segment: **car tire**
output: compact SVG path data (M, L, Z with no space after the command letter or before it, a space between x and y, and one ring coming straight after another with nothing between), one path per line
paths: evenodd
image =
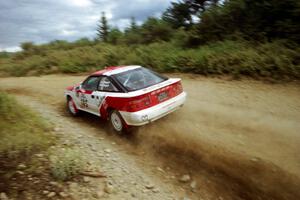
M67 106L69 113L73 116L77 116L79 115L79 111L76 106L72 98L70 97L68 97L67 100Z
M126 125L122 117L118 111L116 110L112 110L110 113L109 117L110 125L110 126L113 130L115 132L119 134L124 134L122 133L126 132Z

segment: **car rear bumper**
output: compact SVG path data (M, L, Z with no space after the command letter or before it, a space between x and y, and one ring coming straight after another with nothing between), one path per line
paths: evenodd
M157 105L140 111L134 112L130 112L120 111L120 113L123 118L128 125L136 126L140 126L149 123L158 119L182 107L186 99L186 94L187 93L183 92L181 94L166 101Z

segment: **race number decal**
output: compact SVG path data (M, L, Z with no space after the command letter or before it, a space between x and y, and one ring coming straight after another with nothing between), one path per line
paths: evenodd
M88 108L88 101L85 94L81 94L80 99L80 107L83 108Z

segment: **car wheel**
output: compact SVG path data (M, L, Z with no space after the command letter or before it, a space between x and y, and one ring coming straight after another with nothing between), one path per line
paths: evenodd
M68 110L71 115L76 116L80 113L79 112L78 109L77 109L75 104L72 98L70 97L68 97L67 104Z
M110 119L109 117L111 126L112 127L114 131L120 134L122 134L123 133L125 129L124 122L121 116L118 111L114 110L111 112L110 113Z

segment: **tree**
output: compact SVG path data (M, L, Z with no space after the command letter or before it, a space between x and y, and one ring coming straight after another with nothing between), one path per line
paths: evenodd
M50 44L46 45L45 44L45 48L58 49L62 49L66 50L72 48L72 43L69 42L65 40L55 40L48 43Z
M23 42L25 43L21 43L21 47L23 51L22 53L25 55L33 55L37 54L35 55L41 54L43 53L42 48L41 48L33 43L34 42Z
M136 23L135 17L131 17L130 28L131 31L137 31L138 27Z
M125 34L131 33L135 33L138 32L139 27L137 25L134 17L131 17L130 22L129 28L128 26L125 30Z
M184 0L185 4L187 4L188 5L190 10L192 14L199 15L208 9L209 7L214 6L218 4L220 0Z
M141 28L142 43L148 44L149 43L161 41L168 41L171 39L172 35L172 28L164 21L153 17L149 17L144 23Z
M123 34L118 28L112 28L109 32L107 39L107 43L108 42L115 45L119 43L121 38L122 38Z
M129 27L125 29L124 37L123 39L124 43L128 45L139 44L141 43L142 39L140 31L140 27L138 26L134 17L131 17L131 19Z
M283 1L275 0L228 0L219 5L212 7L204 12L201 16L201 20L199 24L197 24L197 34L199 39L199 43L206 43L212 41L234 37L238 35L248 40L253 40L262 41L278 39L289 39L300 43L300 27L299 23L300 15L300 5L298 0L287 0Z
M109 28L105 14L105 12L102 12L102 16L99 21L99 24L97 30L97 37L98 35L97 39L103 41L103 42L107 42L108 32L109 34Z
M175 3L177 2L172 2L170 7L163 13L162 18L162 19L176 29L181 27L188 28L192 25L192 16L191 14L189 5L187 3L181 2Z
M21 43L21 47L23 51L30 51L34 49L35 45L34 46L33 42L23 42L25 43Z
M177 29L181 27L184 27L185 29L189 29L193 26L194 22L193 19L200 18L202 14L203 13L209 8L216 6L217 6L220 0L183 0L176 2L172 2L170 7L163 13L162 18L165 21L170 24L173 28Z
M93 40L92 42L89 38L85 37L82 37L84 38L81 38L77 40L73 43L73 46L77 47L82 46L86 46L93 45Z

